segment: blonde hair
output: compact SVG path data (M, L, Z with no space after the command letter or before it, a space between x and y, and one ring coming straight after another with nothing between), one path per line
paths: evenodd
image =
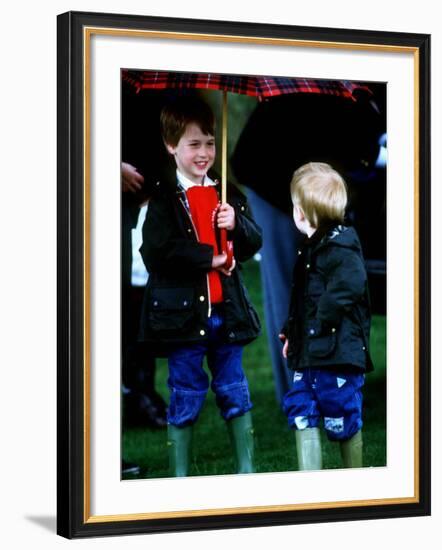
M318 228L326 223L335 222L343 223L347 201L347 191L345 182L341 175L329 165L325 163L315 162L310 162L300 167L294 172L291 183L291 194L293 205L299 205L308 221L314 228Z

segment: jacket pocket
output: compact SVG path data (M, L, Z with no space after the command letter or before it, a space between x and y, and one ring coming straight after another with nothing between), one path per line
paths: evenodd
M320 321L314 320L309 323L307 328L308 336L308 352L312 357L321 358L325 358L331 355L335 350L337 341L335 329L324 329Z
M179 331L184 329L191 325L195 315L194 292L194 288L155 288L151 290L149 301L149 323L152 330L163 332Z

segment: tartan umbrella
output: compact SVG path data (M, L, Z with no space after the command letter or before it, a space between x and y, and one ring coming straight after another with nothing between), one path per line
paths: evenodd
M255 97L261 101L287 94L296 94L301 93L328 95L343 97L356 102L359 93L372 96L371 90L364 85L356 82L344 80L327 80L255 75L240 75L205 73L158 71L142 71L126 69L122 71L122 77L124 81L134 88L137 93L143 90L194 89L223 91L222 155L221 201L225 204L227 192L226 186L227 178L227 92L235 93ZM221 246L228 256L228 266L231 261L231 244L227 244L226 231L221 231Z
M297 93L313 93L340 96L356 100L355 91L363 88L369 92L368 88L352 81L311 79L267 76L234 75L205 73L196 73L124 70L122 75L124 80L134 87L137 92L146 89L155 89L159 90L172 89L194 89L219 90L256 97L260 100L281 95Z

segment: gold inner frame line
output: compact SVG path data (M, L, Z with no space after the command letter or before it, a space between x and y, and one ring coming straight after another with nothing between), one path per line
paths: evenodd
M90 120L90 86L91 82L90 65L90 41L93 34L101 35L199 41L256 44L260 45L331 49L358 50L398 53L412 53L414 60L414 216L415 228L419 229L419 91L419 49L415 47L354 43L284 39L208 34L153 31L84 26L83 31L83 54L84 146L84 225L84 301L84 376L83 380L84 400L84 497L84 523L104 523L120 521L207 516L285 511L296 511L318 509L328 509L357 506L408 504L419 502L419 323L419 230L415 231L414 252L414 328L415 344L414 367L414 402L415 406L414 445L414 495L410 497L387 498L383 499L259 506L197 510L174 511L98 516L91 515L90 428L91 417L90 412L91 391L90 386L90 352L91 348L90 335L91 330L90 313L90 214L90 169L91 165Z

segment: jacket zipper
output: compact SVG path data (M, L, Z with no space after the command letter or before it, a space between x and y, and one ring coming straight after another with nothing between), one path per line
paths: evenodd
M198 242L200 242L199 236L192 218L182 198L180 196L180 202L187 215L192 226L196 237ZM207 292L208 300L208 317L211 317L211 299L210 294L209 277L207 272L206 277Z

